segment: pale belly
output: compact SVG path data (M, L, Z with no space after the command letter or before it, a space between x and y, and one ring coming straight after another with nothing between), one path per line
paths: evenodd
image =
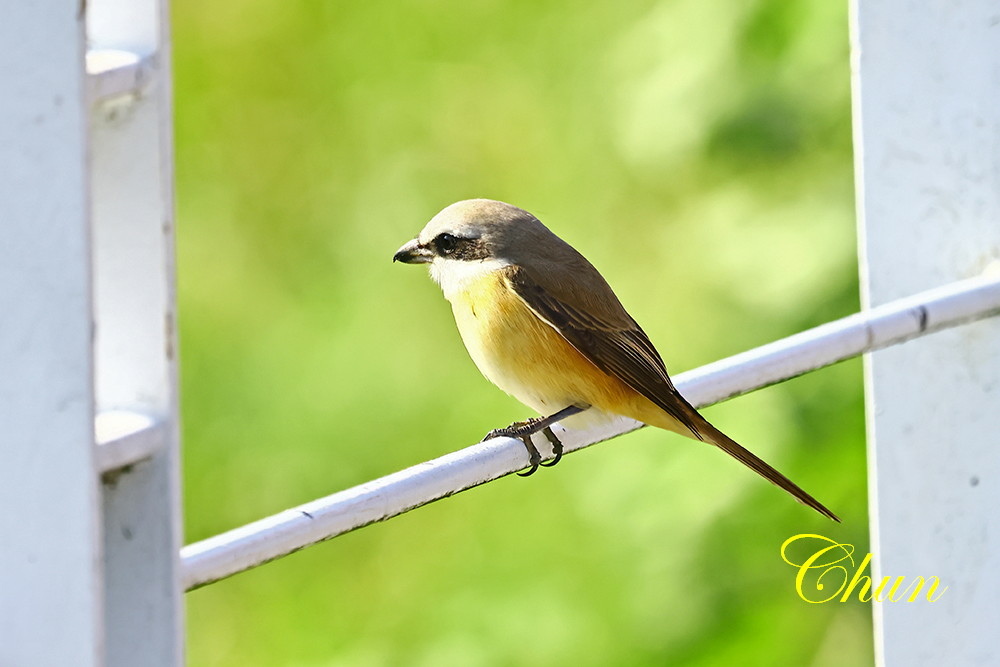
M506 287L500 274L492 273L469 283L465 289L451 296L453 311L462 339L473 360L484 376L504 391L542 415L552 414L571 405L590 408L579 415L565 420L564 425L579 428L620 415L631 416L635 392L596 367L571 345L552 327L536 316L519 297Z

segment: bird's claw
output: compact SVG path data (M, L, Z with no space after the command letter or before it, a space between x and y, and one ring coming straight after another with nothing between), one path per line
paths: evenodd
M539 463L545 467L551 467L556 465L561 459L563 455L564 449L563 445L551 429L551 427L547 427L542 431L552 446L554 457L552 460Z
M484 437L483 441L498 437L509 437L519 439L524 445L528 454L530 468L525 472L517 472L519 476L526 477L532 475L539 466L550 467L555 465L561 460L563 453L563 445L548 426L543 429L543 433L551 444L554 452L554 459L542 463L541 456L531 440L531 435L537 431L533 428L537 422L542 421L541 418L533 418L523 421L515 422L504 428L493 429Z
M541 457L538 451L532 443L530 433L519 438L523 444L524 444L528 454L530 467L527 471L515 473L519 476L526 477L534 474L541 463Z

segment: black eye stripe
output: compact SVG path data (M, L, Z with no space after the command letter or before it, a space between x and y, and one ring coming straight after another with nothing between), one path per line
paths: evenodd
M452 253L460 246L461 242L465 240L448 233L441 233L434 238L434 245L439 254L446 256Z
M471 238L461 237L448 233L442 233L433 238L431 245L438 256L450 259L466 261L475 260L484 260L490 256L485 242L480 238Z

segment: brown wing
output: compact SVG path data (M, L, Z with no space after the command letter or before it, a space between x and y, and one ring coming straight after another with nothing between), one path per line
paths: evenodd
M560 281L553 276L530 271L520 266L511 266L504 269L510 286L534 312L551 325L572 345L600 369L626 383L687 427L696 438L709 441L797 499L801 503L836 521L841 521L834 513L774 468L727 436L702 417L678 392L671 381L661 358L643 331L624 309L611 289L596 270L580 256L575 276L583 278L571 285Z
M704 439L692 417L693 410L673 386L661 357L639 325L629 316L606 283L591 287L582 303L600 302L605 313L596 315L593 308L576 308L541 285L523 267L511 266L505 269L509 285L540 317L556 328L564 338L601 370L621 380L650 400L688 428L696 438ZM599 290L602 294L594 294L594 289Z

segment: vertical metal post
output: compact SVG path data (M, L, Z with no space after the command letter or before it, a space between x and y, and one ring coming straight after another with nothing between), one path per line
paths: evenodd
M920 1L854 0L853 35L855 103L855 140L864 298L868 306L982 272L1000 256L1000 15L991 0ZM932 603L923 591L916 602L875 602L876 651L880 665L998 664L1000 651L994 634L1000 623L1000 533L995 515L1000 496L1000 321L986 320L872 354L866 364L870 454L873 578L906 576L907 586L918 576L937 576L948 591Z
M6 5L0 23L0 168L0 536L0 578L0 665L103 665L102 582L99 478L95 471L91 285L84 54L84 26L74 3L41 0Z
M87 24L93 50L119 49L137 55L143 65L134 81L135 87L96 101L92 107L93 231L95 304L98 324L96 342L96 397L98 411L105 415L115 410L147 417L158 429L152 457L105 476L103 499L108 665L124 667L136 665L177 665L183 663L182 600L179 579L180 520L173 259L173 165L170 78L166 3L159 0L89 0Z
M183 663L182 606L179 573L180 522L173 275L172 148L166 4L159 1L92 0L78 5L44 1L10 5L0 26L0 192L0 462L0 665L177 665Z

